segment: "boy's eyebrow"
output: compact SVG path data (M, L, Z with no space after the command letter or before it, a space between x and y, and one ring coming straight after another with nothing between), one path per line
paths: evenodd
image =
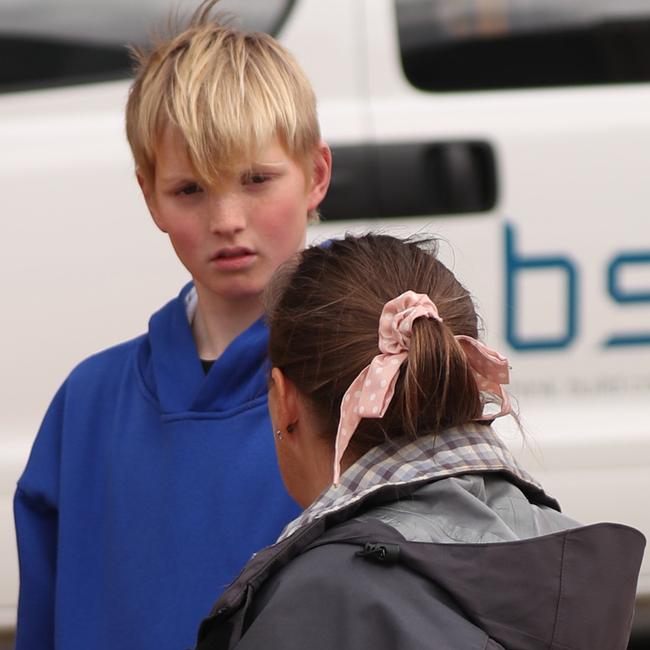
M288 163L285 161L253 161L251 166L270 167L275 168L283 168L288 166Z
M190 182L194 183L197 182L197 178L192 176L185 173L180 173L176 174L172 173L167 175L159 175L160 181L163 184L176 184L182 182Z

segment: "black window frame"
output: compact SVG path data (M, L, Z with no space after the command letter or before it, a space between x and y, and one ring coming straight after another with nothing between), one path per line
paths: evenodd
M68 39L60 37L35 34L13 34L0 30L0 95L11 93L131 79L133 65L127 42L95 42L87 38ZM281 32L297 0L287 0L267 32L275 36Z
M544 27L513 28L500 34L465 34L455 38L442 23L426 22L424 2L419 15L417 9L418 1L394 0L401 63L404 74L411 85L420 90L440 93L466 91L475 91L639 83L650 82L650 0L647 15L642 19L619 19L610 21L568 20L564 26L559 19ZM431 25L431 38L427 39L428 25Z

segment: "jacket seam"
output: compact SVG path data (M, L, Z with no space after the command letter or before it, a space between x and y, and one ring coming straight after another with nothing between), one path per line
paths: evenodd
M489 622L498 625L501 629L511 631L524 636L528 639L537 642L542 642L546 645L546 641L535 634L531 634L517 627L500 623L498 620L486 617L481 619L481 623L476 625L486 633L482 622ZM575 650L574 646L569 646L555 642L551 639L550 645L543 647L548 647L549 649L566 650ZM494 635L488 638L498 643L502 643L498 639L498 635Z
M558 628L560 615L560 611L562 604L564 592L564 582L565 560L567 543L570 533L567 533L563 540L561 556L560 571L558 595L553 630L551 638L551 647L557 647L556 641L556 637L558 633Z

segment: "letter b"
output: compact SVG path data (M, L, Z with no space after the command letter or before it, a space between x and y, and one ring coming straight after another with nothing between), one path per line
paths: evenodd
M575 265L567 258L560 256L546 256L524 257L518 254L515 249L515 234L514 227L506 223L505 228L506 276L506 338L513 349L521 351L560 349L568 346L576 336L577 329L578 283L577 271ZM517 283L517 275L527 271L541 271L550 269L558 270L564 273L566 280L566 316L564 326L564 331L557 335L545 337L522 337L517 330L517 315L521 305ZM547 296L539 296L540 302L544 302Z

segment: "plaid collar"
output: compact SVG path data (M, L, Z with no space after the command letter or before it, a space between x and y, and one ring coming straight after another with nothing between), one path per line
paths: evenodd
M556 501L545 494L542 488L517 462L512 454L490 426L476 423L470 423L465 426L446 430L442 434L423 436L413 441L403 441L402 445L389 441L373 448L348 468L342 476L338 486L331 486L297 518L286 526L278 541L285 539L304 526L333 512L347 507L386 486L401 486L409 484L425 483L461 474L483 472L502 472L526 491L536 496L538 501L559 509Z

